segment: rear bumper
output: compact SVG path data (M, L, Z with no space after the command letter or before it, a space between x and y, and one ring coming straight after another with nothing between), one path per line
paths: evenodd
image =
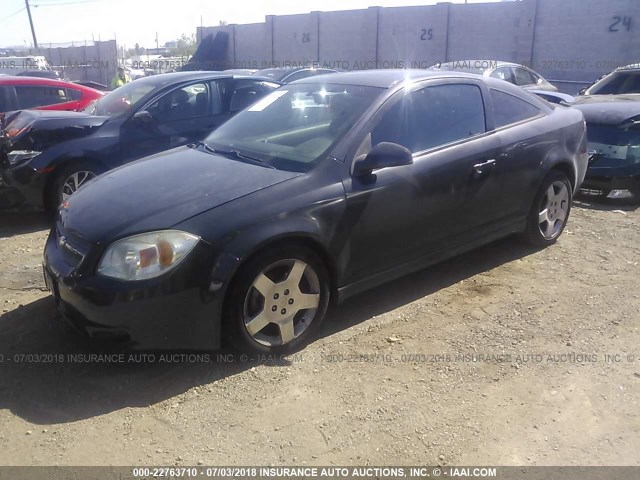
M106 278L93 274L79 274L65 261L58 245L56 234L53 230L46 243L43 266L46 284L55 298L60 312L65 320L77 330L96 340L113 340L134 349L217 349L220 345L220 331L222 308L222 293L210 291L205 276L205 265L211 265L211 247L201 242L184 262L168 275L142 282L125 282Z

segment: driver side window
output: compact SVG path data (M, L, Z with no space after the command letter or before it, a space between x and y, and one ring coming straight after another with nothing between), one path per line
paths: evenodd
M535 85L536 81L531 73L526 70L522 68L514 68L515 74L516 84L520 86L524 86Z
M478 86L469 84L449 84L423 88L407 94L386 112L371 132L371 147L383 142L392 142L404 146L414 153L434 148L481 134L486 131L484 106L481 91Z
M168 122L200 117L208 115L210 111L210 95L208 86L204 83L200 83L183 87L172 91L166 94L150 105L147 109L154 119L158 122Z

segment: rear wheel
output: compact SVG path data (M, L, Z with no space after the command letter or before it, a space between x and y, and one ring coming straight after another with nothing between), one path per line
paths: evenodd
M59 205L64 202L74 193L88 182L103 172L97 165L87 162L77 162L65 167L64 167L57 172L51 182L45 204L45 208L50 212L54 212Z
M552 244L559 238L565 227L569 217L572 199L572 188L571 183L567 175L559 171L552 171L544 180L537 194L527 221L527 228L525 232L525 240L534 246L545 247Z
M292 351L306 344L323 322L329 301L329 284L327 271L319 257L312 250L302 247L293 246L274 249L260 254L242 268L231 288L225 310L225 332L228 339L239 349L263 353L282 353Z

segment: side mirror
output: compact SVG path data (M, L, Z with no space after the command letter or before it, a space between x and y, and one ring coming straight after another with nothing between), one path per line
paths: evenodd
M391 167L409 165L413 163L413 159L411 151L399 144L387 142L381 142L374 147L364 158L357 160L354 166L354 176L363 176L371 174L373 170Z
M142 110L135 113L132 118L135 123L142 125L147 125L151 123L152 123L153 119L152 115L146 110Z

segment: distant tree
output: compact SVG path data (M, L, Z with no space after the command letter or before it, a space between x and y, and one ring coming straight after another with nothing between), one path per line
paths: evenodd
M220 20L219 22L219 26L227 26L228 24L229 23L225 20Z
M172 55L179 56L192 56L195 51L197 47L196 35L194 34L189 36L182 34L180 38L176 42L176 48L172 49Z

